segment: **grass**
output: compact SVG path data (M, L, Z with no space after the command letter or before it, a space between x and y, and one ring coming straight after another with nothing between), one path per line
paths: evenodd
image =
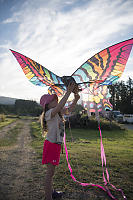
M22 127L22 124L20 123L18 123L15 127L9 130L3 138L0 138L0 147L9 146L11 146L15 144L17 140L17 137Z
M100 157L100 139L98 130L76 129L72 129L72 133L71 135L70 130L66 130L67 136L66 142L69 154L69 161L73 170L73 174L79 181L84 182L90 182L98 184L103 185L102 173L102 169ZM105 150L107 161L108 170L110 175L110 182L118 188L123 189L128 199L132 199L133 193L133 135L133 131L127 130L115 130L111 131L102 131L104 148ZM71 198L74 199L83 199L83 195L88 194L90 198L88 199L109 199L107 195L99 189L90 187L83 188L79 185L75 184L71 178L67 165L65 155L65 151L61 156L60 164L57 168L54 180L55 188L59 188L63 190L72 195L76 194L76 197ZM38 154L38 156L41 160L42 155L43 141L44 140L41 136L40 124L34 122L32 123L31 132L33 137L32 146ZM117 199L122 199L120 193L113 191L113 194L119 198ZM82 193L82 197L80 196ZM70 197L67 199L71 199Z
M8 118L6 117L4 121L0 121L0 129L1 129L6 126L14 122L15 121L17 120L13 118Z

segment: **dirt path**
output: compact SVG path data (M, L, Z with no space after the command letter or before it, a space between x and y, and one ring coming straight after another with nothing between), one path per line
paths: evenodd
M0 200L31 200L29 199L35 200L44 199L43 185L43 181L44 177L42 176L44 172L42 168L40 167L41 165L41 161L36 158L36 155L34 151L30 146L31 139L30 132L30 128L29 126L31 122L30 120L20 120L23 124L23 128L19 134L18 138L17 145L13 146L10 148L6 148L0 149ZM14 126L14 123L8 127L2 129L7 131L8 130Z
M1 129L0 130L0 138L3 138L5 135L10 129L15 127L17 123L21 121L22 120L18 120L6 126Z

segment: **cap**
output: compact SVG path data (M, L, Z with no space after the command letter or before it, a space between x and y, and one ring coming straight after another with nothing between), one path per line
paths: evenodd
M54 98L58 100L58 98L56 94L51 94L53 95L48 94L44 94L40 99L40 104L44 109L45 107L45 105L50 103Z

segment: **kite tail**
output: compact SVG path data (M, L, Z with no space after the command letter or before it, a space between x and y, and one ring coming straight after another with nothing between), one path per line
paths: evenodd
M66 158L68 166L70 173L71 178L77 183L81 185L82 186L94 186L98 187L103 190L105 191L107 190L103 187L99 185L91 183L83 183L77 180L76 179L73 174L73 171L69 162L68 156L68 152L66 144L66 135L64 131L64 146L66 154Z
M127 200L127 199L122 190L123 189L117 189L114 185L110 183L108 170L106 164L106 157L103 144L102 141L102 135L100 126L100 122L98 125L98 126L100 134L101 142L101 159L102 163L103 175L104 184L106 189L109 194L109 196L113 196L112 195L109 190L107 186L108 183L113 189L115 189L117 191L121 192L122 195L125 200ZM105 168L107 180L106 181L104 170L104 165L105 167ZM114 199L116 199L115 196Z
M110 184L109 179L109 175L106 165L106 158L103 145L102 140L102 135L100 127L100 122L99 124L99 128L101 140L101 157L102 163L103 173L103 177L105 188L104 187L97 184L89 183L83 183L79 181L74 177L73 172L73 171L69 162L68 156L68 152L66 144L66 135L64 131L64 146L66 154L66 158L68 166L70 173L70 175L74 182L75 182L82 186L90 186L97 187L101 189L106 192L107 192L107 193L112 199L117 200L111 193L107 186L108 183L116 190L121 192L124 199L127 200L127 199L122 190L121 189L117 189L114 185ZM104 163L105 165L106 172L107 178L107 180L106 180L104 172Z

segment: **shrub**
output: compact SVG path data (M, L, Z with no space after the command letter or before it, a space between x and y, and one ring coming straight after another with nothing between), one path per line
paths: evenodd
M6 116L3 114L1 114L0 117L0 122L4 122L6 120Z
M67 129L70 125L71 128L82 128L97 129L98 127L98 123L96 119L95 120L95 116L91 116L90 118L86 115L80 116L82 115L78 114L76 115L70 116L68 120L66 121L66 125ZM121 126L117 123L113 121L108 121L107 119L100 117L100 125L102 129L107 130L111 130L115 129L120 130L121 128Z

